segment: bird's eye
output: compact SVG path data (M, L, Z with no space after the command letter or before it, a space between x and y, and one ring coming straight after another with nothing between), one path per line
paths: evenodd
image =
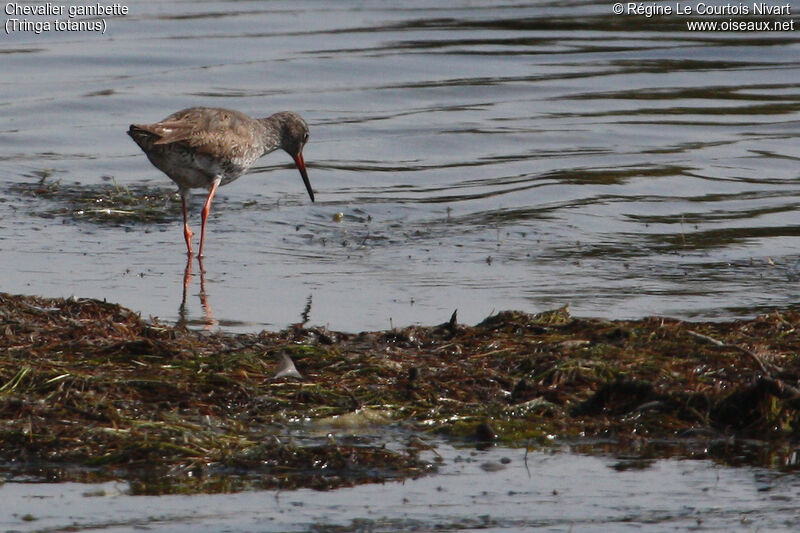
M304 144L307 143L307 142L309 138L309 133L307 132L304 134L303 141Z

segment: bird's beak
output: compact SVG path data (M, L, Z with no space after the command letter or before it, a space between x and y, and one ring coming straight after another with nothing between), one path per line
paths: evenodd
M300 173L311 200L314 203L314 193L311 186L307 173L303 157L302 152L298 152L293 158Z

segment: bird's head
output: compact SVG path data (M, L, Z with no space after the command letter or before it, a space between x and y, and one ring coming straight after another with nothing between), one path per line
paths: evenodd
M270 118L275 118L279 125L280 137L278 146L288 153L293 159L301 175L312 202L314 201L314 194L307 173L302 153L303 149L309 138L309 131L308 126L304 119L295 113L287 111L275 114Z

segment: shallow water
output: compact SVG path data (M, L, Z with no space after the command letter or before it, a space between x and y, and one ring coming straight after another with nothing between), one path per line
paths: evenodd
M794 503L800 495L800 483L795 476L786 476L760 469L721 467L705 461L673 460L639 463L638 468L622 469L619 459L555 453L533 453L499 448L481 452L444 447L440 448L443 462L442 474L408 481L330 491L252 492L223 495L165 496L127 496L124 483L51 485L8 483L0 486L0 529L18 531L85 530L123 532L150 529L161 531L261 531L372 532L385 531L514 531L525 530L598 532L611 531L794 531L800 515Z
M444 322L456 308L461 321L472 324L494 311L511 308L534 312L569 304L574 314L624 318L655 314L711 318L747 315L797 301L798 226L794 212L800 199L797 175L800 87L798 33L688 32L678 18L613 17L607 2L451 2L442 8L428 2L135 2L126 17L108 17L106 35L83 32L13 33L0 41L5 77L0 84L0 186L8 192L0 206L1 289L8 292L106 298L163 320L242 331L281 328L306 316L310 323L348 331ZM9 191L14 184L35 184L43 172L71 191L104 183L165 188L172 184L152 166L125 133L128 123L154 121L190 104L232 107L257 116L285 109L300 111L311 125L311 140L304 153L318 201L312 205L287 154L274 153L261 160L251 174L221 189L210 220L203 301L197 264L182 307L185 256L179 214L170 222L99 224L63 215L43 219L41 214L70 206ZM193 224L198 227L202 191L195 198Z

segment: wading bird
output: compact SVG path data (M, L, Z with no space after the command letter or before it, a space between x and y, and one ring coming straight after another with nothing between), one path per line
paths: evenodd
M293 159L301 175L312 202L314 197L305 166L302 151L309 137L308 125L298 114L287 111L277 113L265 118L254 119L240 112L221 108L194 107L179 111L154 124L132 124L127 132L146 154L151 163L164 173L178 185L182 203L185 239L189 256L193 253L191 241L193 234L188 224L186 197L192 188L205 188L209 190L201 215L201 235L198 256L203 257L206 224L213 198L219 186L232 182L243 174L261 157L279 148L287 152Z

